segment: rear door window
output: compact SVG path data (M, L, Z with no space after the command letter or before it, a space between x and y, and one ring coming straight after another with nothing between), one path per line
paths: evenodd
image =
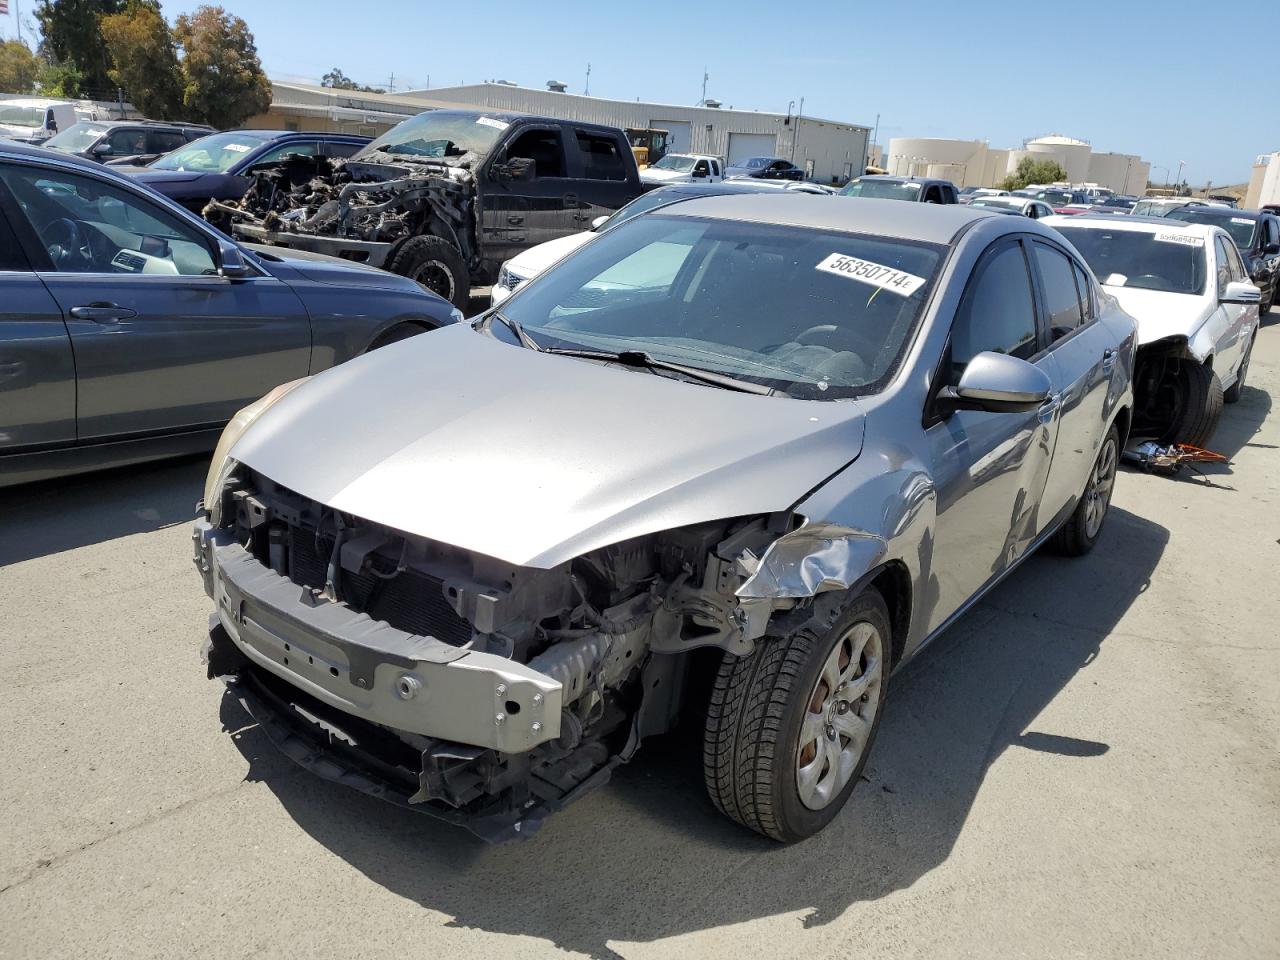
M622 181L627 179L627 170L614 138L577 130L576 139L585 179Z
M1041 279L1048 316L1051 340L1056 340L1068 335L1083 323L1079 294L1072 263L1063 253L1036 241L1033 245L1034 254Z

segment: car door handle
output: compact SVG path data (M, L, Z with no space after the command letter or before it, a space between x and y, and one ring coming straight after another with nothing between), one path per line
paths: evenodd
M137 311L122 307L116 304L107 302L96 302L87 305L72 307L69 312L74 319L89 320L100 323L112 323L122 320L137 317Z
M510 225L523 225L525 217L513 215L508 217L507 220Z
M1061 393L1050 395L1040 406L1038 410L1038 418L1041 423L1047 423L1053 419L1059 407L1061 399Z

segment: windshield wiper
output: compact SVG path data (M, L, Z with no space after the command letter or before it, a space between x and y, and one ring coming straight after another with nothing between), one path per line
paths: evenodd
M636 350L613 351L572 348L559 348L541 347L542 352L558 355L622 363L627 366L655 371L664 370L680 374L690 379L732 390L760 395L778 395L783 392L768 386L703 369L656 358L647 352Z
M534 351L542 351L545 349L535 341L524 329L520 323L507 317L500 312L495 312L490 316L499 320L513 332L518 338L523 346Z

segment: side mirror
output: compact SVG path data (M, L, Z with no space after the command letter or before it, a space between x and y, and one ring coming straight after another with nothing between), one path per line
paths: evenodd
M536 172L536 161L531 158L517 157L507 162L506 166L512 180L525 181L534 179Z
M1261 292L1258 287L1248 281L1232 281L1227 284L1225 289L1221 293L1219 299L1221 303L1230 304L1252 305L1261 304Z
M608 216L599 216L592 221L590 229L593 231L597 231L606 223L609 218Z
M238 246L230 240L224 239L219 242L219 276L230 279L238 279L245 278L251 275L251 271Z
M112 153L112 148L110 143L104 141L92 146L91 153L96 156L104 156Z
M976 409L991 412L1028 412L1034 410L1048 399L1052 391L1052 383L1047 374L1034 365L1022 359L994 352L982 352L969 361L956 387L945 387L939 394L940 401L953 409Z
M1280 254L1280 243L1273 243L1265 245L1263 253L1268 256Z

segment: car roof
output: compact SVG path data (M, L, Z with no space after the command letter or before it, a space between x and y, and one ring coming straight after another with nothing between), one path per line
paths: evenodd
M1191 211L1198 215L1206 215L1213 218L1228 219L1242 219L1259 220L1267 216L1275 216L1268 211L1253 211L1221 206L1213 206L1206 204L1189 205Z
M654 192L663 194L680 195L685 197L716 196L729 194L768 193L779 193L778 188L768 183L762 183L749 178L727 180L715 183L679 183L657 188Z
M938 178L877 174L865 174L854 178L850 182L870 181L892 183L946 184L951 184L951 181Z
M1213 235L1219 228L1213 225L1194 223L1161 217L1096 215L1087 212L1077 215L1056 215L1044 218L1039 222L1055 227L1066 226L1148 233L1180 233L1187 236L1205 238Z
M662 211L677 216L701 217L867 234L946 245L972 224L985 220L1004 220L999 215L971 209L967 205L907 203L899 200L824 196L790 191L692 199Z

